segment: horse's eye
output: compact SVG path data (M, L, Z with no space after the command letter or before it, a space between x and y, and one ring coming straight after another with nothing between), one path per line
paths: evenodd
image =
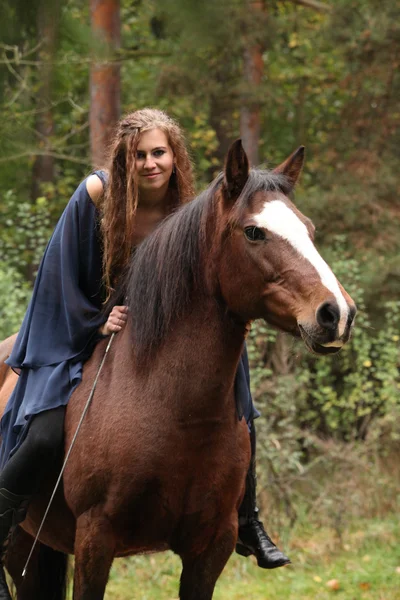
M263 230L255 226L245 227L244 231L246 238L251 241L264 241L266 238L265 234Z

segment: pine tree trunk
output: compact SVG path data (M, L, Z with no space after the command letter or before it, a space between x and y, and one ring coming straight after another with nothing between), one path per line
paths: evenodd
M52 109L54 60L56 50L60 11L61 7L60 0L43 0L38 3L36 27L37 31L37 39L41 44L36 58L41 62L39 78L37 85L36 100L35 133L37 137L36 142L40 152L35 158L32 168L31 188L30 193L32 204L43 194L43 185L55 181L55 160L52 154L52 139L54 135L54 118ZM37 264L33 263L27 265L25 271L25 278L32 283L34 281Z
M107 49L107 54L102 61L98 60L92 64L90 74L90 129L91 163L96 167L104 165L107 149L110 143L113 129L120 116L120 65L115 59L115 51L120 47L120 0L90 0L92 33L97 40L101 41Z
M259 90L263 73L263 48L260 42L252 42L253 28L247 26L244 42L243 64L244 88L246 92L240 112L240 131L242 142L248 156L251 165L255 166L259 164L259 145L261 126L261 108L259 98ZM259 0L251 0L249 3L249 9L255 18L258 14L265 18L263 2Z
M51 153L51 139L54 133L54 121L51 103L52 97L52 86L54 66L52 62L55 54L60 10L60 4L59 0L48 1L44 0L38 4L37 19L37 32L38 40L42 42L37 58L42 62L36 97L36 117L35 130L38 137L38 145L42 154L36 156L32 171L31 199L34 201L41 195L43 183L54 181L54 159ZM47 149L50 154L45 154Z

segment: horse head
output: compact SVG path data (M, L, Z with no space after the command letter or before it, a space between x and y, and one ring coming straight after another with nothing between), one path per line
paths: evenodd
M330 354L338 352L349 339L357 308L352 299L337 279L314 245L314 226L309 218L303 215L288 197L295 185L304 163L304 148L300 147L285 161L273 171L250 169L246 154L239 139L230 147L225 164L223 184L220 189L219 197L222 243L217 276L220 289L224 302L230 311L245 320L261 318L280 329L302 337L308 349L317 354Z

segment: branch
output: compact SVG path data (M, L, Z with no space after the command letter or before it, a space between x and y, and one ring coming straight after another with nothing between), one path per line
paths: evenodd
M11 116L16 118L25 117L36 115L47 112L63 103L68 103L75 109L82 113L88 110L76 104L71 98L63 98L53 102L49 102L48 106L41 108L36 108L29 110L22 111L17 111ZM0 119L3 118L1 114L7 112L2 110L4 109L0 107ZM5 106L6 110L10 104L6 104ZM6 117L10 120L10 114Z
M328 12L332 11L332 7L326 4L320 2L316 0L291 0L292 3L304 6L320 12Z
M95 57L88 57L70 56L60 59L34 60L26 60L22 58L15 58L9 59L3 55L3 59L0 59L0 64L4 64L8 66L15 65L19 65L32 66L40 68L44 65L54 65L59 66L75 64L85 64L89 65L96 64L103 66L111 65L117 63L130 60L132 58L162 58L171 56L171 52L167 51L128 51L122 50L112 57L105 58Z
M89 126L89 122L87 121L81 125L74 128L67 134L63 137L59 138L57 138L56 143L53 145L58 146L62 146L68 139L76 134L81 132L88 128ZM71 146L68 147L71 148Z
M0 164L8 161L15 160L25 157L40 156L50 156L56 158L56 159L67 160L71 162L88 166L89 162L75 157L59 153L48 151L27 151L20 153L1 158L0 159Z

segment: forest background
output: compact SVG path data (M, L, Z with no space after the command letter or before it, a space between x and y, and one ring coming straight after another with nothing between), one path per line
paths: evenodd
M352 341L336 358L314 358L299 343L256 322L249 339L254 399L263 416L257 421L260 504L273 532L279 532L288 544L298 523L327 528L339 547L353 519L382 518L399 509L400 471L398 456L400 445L400 299L400 187L398 173L400 138L400 6L391 0L201 0L169 0L90 0L4 0L0 1L0 339L18 330L31 292L37 266L52 229L77 184L102 161L112 125L120 115L144 106L156 106L175 116L186 131L200 190L220 171L229 142L241 136L253 164L277 165L302 143L306 146L307 161L294 201L316 223L318 248L357 302L359 312Z

